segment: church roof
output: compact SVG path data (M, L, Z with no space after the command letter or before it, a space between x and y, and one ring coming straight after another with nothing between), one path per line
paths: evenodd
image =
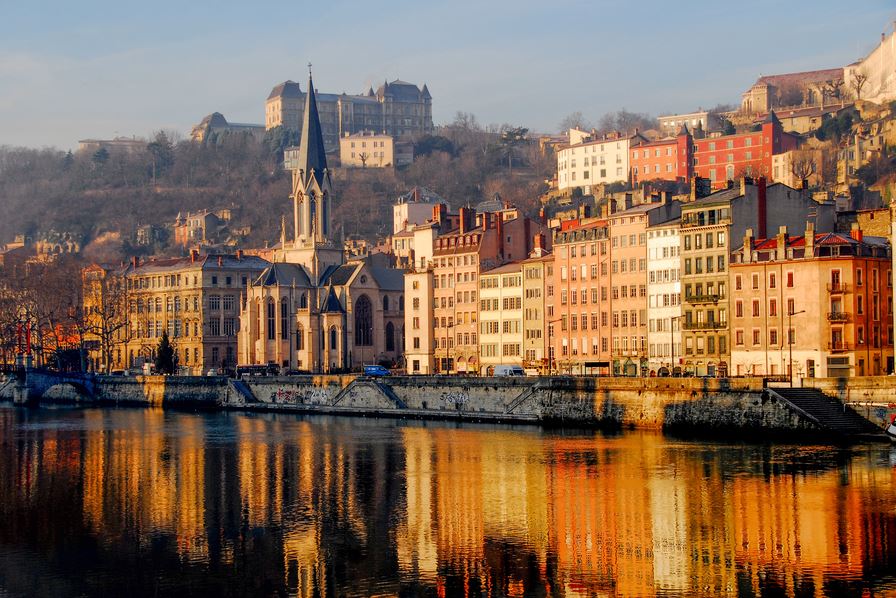
M299 84L291 80L288 80L275 86L270 93L268 97L269 100L277 97L294 98L302 98L304 94L301 92Z
M330 286L320 308L321 313L344 313L344 310L332 286Z
M327 269L321 278L321 284L329 284L338 286L347 285L352 276L362 265L357 263L353 263L351 264L346 264Z
M298 169L304 172L306 189L312 175L320 187L324 187L324 180L329 178L327 170L326 153L324 145L315 92L312 79L309 72L308 91L306 98L303 120L302 134L299 147L299 155L297 163Z
M369 267L370 272L381 290L396 291L403 291L404 287L404 271L396 268L376 267Z
M261 273L254 283L256 286L290 286L294 282L297 286L306 287L310 287L311 283L307 273L301 265L278 262L272 264Z

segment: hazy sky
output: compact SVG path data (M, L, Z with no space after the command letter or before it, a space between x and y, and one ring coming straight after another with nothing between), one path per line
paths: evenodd
M306 62L313 61L316 88L328 92L360 92L388 78L428 84L433 96L435 124L450 122L457 111L473 112L482 123L509 123L552 132L565 115L578 110L591 120L618 108L658 114L736 101L759 75L847 65L871 50L896 18L895 0L756 0L733 2L695 0L523 0L346 2L341 0L241 2L83 0L60 2L0 0L0 145L75 147L81 137L144 136L162 127L186 132L205 115L218 110L230 121L264 123L264 101L273 85L288 79L307 81Z

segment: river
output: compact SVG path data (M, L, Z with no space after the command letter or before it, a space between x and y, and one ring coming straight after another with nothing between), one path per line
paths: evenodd
M15 408L0 405L0 596L485 596L896 596L896 449L878 445L839 448L799 445L693 441L647 432L612 434L591 431L278 414L194 413L148 409Z

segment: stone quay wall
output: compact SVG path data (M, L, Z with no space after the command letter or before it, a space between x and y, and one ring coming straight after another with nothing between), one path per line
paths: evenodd
M889 424L891 415L896 414L896 376L866 376L846 379L840 378L821 378L803 379L802 385L806 387L814 387L829 395L837 398L870 421L883 427Z
M524 378L477 378L430 376L396 376L384 378L326 375L281 377L250 377L239 381L222 377L94 376L89 385L64 380L43 392L42 401L92 402L218 409L242 409L372 416L455 419L460 420L659 429L727 430L791 432L812 432L816 426L764 392L762 378L723 379L680 378L582 378L564 377Z

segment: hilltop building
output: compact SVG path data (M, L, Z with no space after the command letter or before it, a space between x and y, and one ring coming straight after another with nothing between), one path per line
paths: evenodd
M322 137L327 150L338 150L340 138L367 130L398 138L413 135L429 134L433 132L432 109L432 97L426 85L419 89L415 84L399 80L385 82L375 91L371 88L365 93L356 95L323 93L315 92ZM297 82L287 81L274 87L266 100L265 113L265 129L270 129L280 126L302 132L307 94Z
M199 124L193 126L191 133L191 139L195 142L201 143L207 140L213 135L231 133L236 134L241 133L249 135L259 141L264 137L265 127L259 124L237 123L230 123L220 112L215 112L203 118Z

